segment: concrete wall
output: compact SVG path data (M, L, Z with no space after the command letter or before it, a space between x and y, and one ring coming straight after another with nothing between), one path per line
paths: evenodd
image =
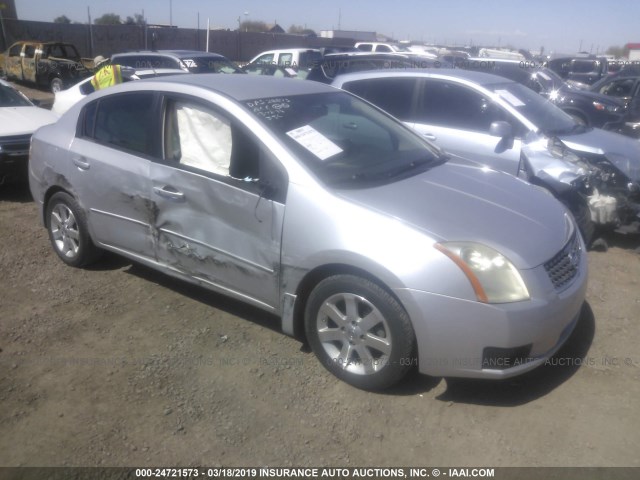
M83 57L108 56L115 53L133 50L150 49L177 49L206 50L206 30L160 27L146 27L127 25L102 25L62 24L6 19L4 22L7 44L3 45L0 37L0 51L4 51L13 43L20 40L61 41L72 43L76 46ZM229 31L210 31L209 51L220 53L235 61L246 62L262 51L279 48L296 47L353 46L353 39L312 37L296 35Z

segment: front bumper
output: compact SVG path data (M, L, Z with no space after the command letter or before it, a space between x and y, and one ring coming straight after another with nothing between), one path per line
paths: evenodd
M28 160L31 134L27 135L19 135L4 137L0 138L0 184L9 179L26 181L28 169Z
M502 304L487 304L407 289L399 289L396 293L405 306L412 320L417 340L420 372L433 376L483 378L505 378L521 374L542 364L560 348L570 335L578 322L586 294L587 280L587 256L583 245L578 273L569 286L559 293L555 290L544 267L541 266L523 273L532 298L528 301Z

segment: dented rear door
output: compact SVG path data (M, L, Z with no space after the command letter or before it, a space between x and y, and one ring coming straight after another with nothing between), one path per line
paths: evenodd
M88 212L89 226L94 240L104 246L145 259L153 259L155 255L155 246L152 236L155 232L156 208L150 197L149 164L154 152L153 117L154 93L143 93L111 95L87 104L82 112L78 135L73 141L67 154L66 176L84 210Z

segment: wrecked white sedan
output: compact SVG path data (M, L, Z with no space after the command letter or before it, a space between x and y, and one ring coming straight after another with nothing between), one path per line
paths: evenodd
M23 94L16 89L9 83L0 79L0 185L12 181L25 182L27 178L28 160L29 147L32 133L42 126L57 121L57 116L45 109L37 107Z
M387 114L352 95L318 83L253 76L189 75L132 82L91 95L70 109L55 125L40 129L33 138L29 184L56 253L69 266L87 265L104 249L276 314L285 333L305 338L323 365L336 376L361 389L381 389L396 383L415 365L426 375L502 378L522 373L540 365L562 345L576 325L585 296L587 265L584 245L571 214L547 192L500 172L448 163L440 151Z

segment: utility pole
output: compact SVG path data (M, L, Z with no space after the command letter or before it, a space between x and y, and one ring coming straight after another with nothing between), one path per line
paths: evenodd
M3 50L9 47L8 43L7 42L4 23L3 14L3 10L7 7L5 3L0 3L0 27L2 31L3 45Z
M89 35L89 44L90 56L93 57L94 55L93 35L92 32L92 21L90 12L90 8L88 5L87 10L88 15Z

